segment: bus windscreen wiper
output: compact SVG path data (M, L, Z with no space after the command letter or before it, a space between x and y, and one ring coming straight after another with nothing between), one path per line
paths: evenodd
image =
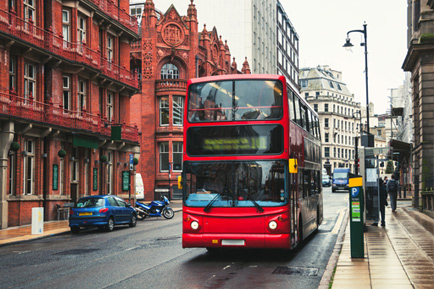
M215 197L210 201L204 209L204 210L202 211L207 212L211 209L212 206L221 194L222 193L217 193Z
M247 199L251 201L255 206L256 207L258 212L261 213L265 212L264 211L264 209L251 197L248 193L247 198Z

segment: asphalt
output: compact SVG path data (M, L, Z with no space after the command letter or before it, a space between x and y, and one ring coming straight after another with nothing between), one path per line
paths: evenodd
M336 289L348 288L355 289L369 288L373 289L382 288L405 289L409 288L424 289L434 289L434 220L411 207L410 202L400 200L396 211L392 212L390 207L386 207L386 227L371 226L368 222L364 234L365 258L351 258L351 243L349 231L348 211L341 226L336 244L318 288L323 289L329 288ZM44 222L44 229L42 234L31 234L31 225L8 228L0 231L0 246L42 238L69 232L68 220L64 221L54 221ZM172 201L171 206L176 213L182 211L182 201Z
M31 225L27 225L15 227L11 227L1 230L0 231L0 247L20 242L30 241L31 240L49 237L55 235L63 234L70 232L68 220L62 220L60 221L50 221L44 222L43 227L42 233L36 234L32 234L32 229ZM182 211L182 201L172 200L170 203L170 207L176 212Z

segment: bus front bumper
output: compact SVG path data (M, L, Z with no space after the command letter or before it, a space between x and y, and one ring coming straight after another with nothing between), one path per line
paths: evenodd
M291 241L290 234L188 234L184 233L182 241L183 248L201 247L212 248L219 248L230 247L235 248L239 247L248 248L291 248Z

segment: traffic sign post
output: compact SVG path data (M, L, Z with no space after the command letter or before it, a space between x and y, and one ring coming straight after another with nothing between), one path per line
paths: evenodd
M350 194L349 198L350 220L350 236L351 258L364 258L364 216L363 212L364 208L363 183L363 177L356 175L350 176L349 180Z

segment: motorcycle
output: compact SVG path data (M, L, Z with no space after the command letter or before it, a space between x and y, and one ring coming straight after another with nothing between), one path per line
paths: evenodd
M173 209L168 206L170 203L166 196L162 196L160 201L155 201L157 200L152 201L150 204L145 204L137 201L135 205L135 209L137 210L137 219L139 220L143 220L147 217L160 217L162 216L167 219L170 219L174 217L174 213Z

